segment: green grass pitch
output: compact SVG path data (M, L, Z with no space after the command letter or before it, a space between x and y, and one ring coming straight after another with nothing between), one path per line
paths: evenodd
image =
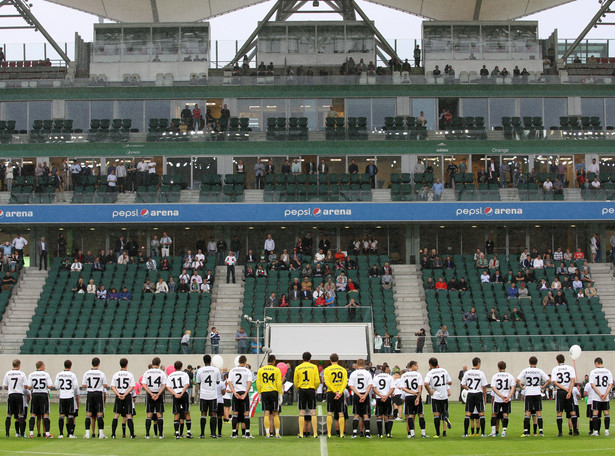
M392 439L341 439L334 437L323 442L319 439L297 439L293 436L286 436L281 440L267 440L257 435L254 440L229 439L231 424L224 423L223 433L226 438L218 440L205 439L177 440L173 439L173 420L170 412L165 413L165 439L144 439L144 406L138 405L135 425L139 440L121 439L113 440L83 439L84 429L84 412L78 417L76 434L79 439L15 439L13 428L9 439L0 439L0 455L118 456L154 454L172 454L181 455L210 453L223 456L254 454L289 456L298 451L301 456L332 455L348 456L357 454L374 455L401 455L409 453L429 455L604 455L615 454L615 436L587 437L588 421L584 416L585 403L581 404L582 416L579 424L581 436L577 437L568 436L565 421L566 435L558 439L553 401L544 401L545 437L522 438L522 402L514 402L507 438L476 438L462 439L464 413L462 404L451 403L450 415L453 426L447 438L407 440L404 422L395 422ZM58 435L57 420L57 404L52 404L51 429L54 436ZM198 435L200 414L193 405L193 434ZM105 433L110 437L112 414L108 403L105 423ZM427 435L434 435L433 415L427 410ZM284 407L283 414L297 414L296 408ZM252 429L257 432L256 418L252 418ZM0 411L5 416L6 407L2 404ZM487 428L490 433L490 421L487 417ZM117 431L121 436L121 425ZM206 432L210 433L208 422Z

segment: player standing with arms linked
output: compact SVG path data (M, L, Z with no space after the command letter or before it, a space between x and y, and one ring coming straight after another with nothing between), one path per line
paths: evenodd
M31 416L29 422L30 438L34 438L34 428L36 417L43 418L44 434L45 438L54 438L50 433L50 422L49 415L50 411L49 396L50 389L53 385L51 377L45 370L45 364L41 361L36 362L36 370L29 375L28 380L27 388L32 391L31 408Z
M316 390L320 384L320 379L318 369L315 365L310 362L311 356L311 352L304 352L302 356L303 363L296 367L294 374L294 385L298 392L299 399L298 403L299 413L299 431L298 438L303 438L305 421L305 411L308 410L311 417L311 425L314 438L318 437L316 409Z
M590 372L590 383L594 394L592 402L593 410L592 426L593 428L592 436L598 436L600 429L600 422L599 413L604 414L605 436L609 435L610 422L609 409L610 409L609 396L613 387L613 377L610 370L604 368L602 358L599 357L594 360L595 369Z
M324 369L324 381L327 388L327 437L331 438L334 419L338 419L340 438L345 438L345 420L343 410L344 404L344 393L347 386L348 378L346 369L339 365L339 359L338 354L334 353L330 355L331 365Z
M371 406L370 399L370 392L372 388L372 378L371 373L365 370L365 359L357 359L357 369L351 373L347 384L353 393L353 430L352 439L358 438L359 420L363 419L365 438L371 438L370 421L369 415Z
M541 369L537 367L537 358L533 355L529 360L530 367L523 370L516 379L517 386L525 391L525 406L524 433L521 437L530 437L530 419L532 414L536 413L539 431L539 436L543 436L542 399L542 392L547 387L550 382L546 373ZM545 382L542 387L541 382Z
M205 438L205 430L207 419L207 414L209 411L210 421L210 438L217 438L216 431L217 420L221 420L222 416L217 416L218 386L222 379L221 374L218 368L211 365L211 356L207 354L203 356L204 366L197 371L195 378L196 383L200 384L200 402L199 400L201 414L200 425L200 432L199 439Z
M494 396L492 405L491 428L491 432L490 437L496 437L496 425L498 417L501 415L502 419L502 430L501 437L506 437L509 418L508 417L511 412L511 403L515 390L515 380L514 376L506 372L506 364L503 360L498 363L498 372L493 376L490 383Z
M92 368L84 374L82 382L82 388L86 389L87 395L86 404L85 435L86 440L90 438L90 429L92 417L96 417L99 431L99 438L107 438L104 433L104 393L108 387L106 375L99 370L100 364L100 359L96 357L92 359Z
M563 437L562 428L563 420L562 415L564 411L571 416L573 429L575 429L575 435L578 435L577 426L577 414L574 406L573 389L576 383L576 375L572 366L564 365L565 357L561 354L557 354L556 359L558 365L553 368L551 375L551 382L556 389L555 394L558 433L558 437Z
M56 375L54 386L59 392L59 418L58 422L59 428L59 434L58 438L64 438L64 421L67 417L66 427L68 438L72 439L76 438L74 434L75 426L75 417L78 413L79 397L79 384L77 376L71 371L72 363L69 359L64 362L64 369Z
M160 440L164 438L163 432L164 394L166 387L167 376L160 368L161 361L159 357L155 357L152 361L152 368L147 370L143 375L142 380L142 385L146 392L146 434L145 439L150 439L149 435L152 422L152 417L156 414L159 437Z
M486 391L487 381L484 372L480 370L481 362L480 358L476 357L472 359L472 369L465 372L461 382L461 388L468 391L465 408L464 433L462 437L467 438L471 415L476 410L480 418L481 437L486 437L485 432L485 405L487 393Z
M5 374L3 381L3 388L8 390L7 416L5 422L6 437L9 437L11 425L11 416L14 416L15 420L19 423L19 431L17 437L24 436L26 426L24 408L24 398L26 394L27 376L20 370L21 364L20 360L15 359L12 364L13 368Z
M191 428L190 403L190 398L187 391L190 386L190 379L187 373L182 370L183 363L179 360L174 363L175 371L170 374L167 379L167 388L173 396L173 405L174 423L175 439L181 439L183 432L183 425L185 421L187 432L186 439L192 439ZM181 425L181 434L180 431L180 423Z
M391 432L393 423L392 395L395 389L393 377L389 373L389 365L385 364L382 367L382 372L376 375L372 380L373 390L376 396L376 410L378 438L392 438Z
M258 393L260 394L262 407L265 417L264 423L267 438L271 437L270 433L272 426L275 430L275 438L281 438L280 433L279 403L283 393L282 378L280 369L276 367L276 356L271 353L268 357L268 365L262 367L257 371L256 385Z
M233 413L232 422L232 433L231 438L236 439L238 436L238 430L241 425L238 419L238 415L242 413L246 431L245 438L250 439L254 438L250 432L250 411L249 394L252 383L252 372L246 367L247 359L246 355L241 355L238 360L239 366L232 369L229 373L229 385L233 395L232 402L232 409Z
M424 383L423 377L418 370L418 363L411 360L407 367L409 370L403 373L400 379L400 386L405 397L404 400L405 405L404 410L407 426L407 438L415 438L415 416L419 415L419 423L422 438L429 438L426 434L423 404L421 395Z
M116 397L114 407L114 417L112 423L112 439L116 439L116 432L118 424L118 420L120 416L126 417L128 427L132 439L137 439L134 432L133 411L133 399L131 394L135 387L135 380L133 374L127 371L128 359L122 358L119 363L121 369L113 375L111 382L111 390L115 393Z
M446 369L439 367L437 358L433 357L429 359L430 370L425 378L424 386L428 392L432 397L432 411L434 415L434 423L436 434L434 438L440 438L440 426L441 420L448 415L448 387L452 384L452 380ZM443 436L446 436L446 432L443 428Z

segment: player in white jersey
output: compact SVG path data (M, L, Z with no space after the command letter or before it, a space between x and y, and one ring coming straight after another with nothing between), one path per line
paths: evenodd
M114 407L114 417L112 423L112 438L115 439L119 416L125 417L131 438L137 439L134 431L133 412L133 398L132 393L135 387L135 380L133 374L127 370L128 360L125 358L121 358L119 363L121 369L113 375L111 382L111 388L116 396Z
M574 400L572 396L572 390L576 382L576 374L572 366L564 365L565 359L564 354L557 354L556 359L558 365L553 368L551 375L551 382L555 389L555 393L558 433L558 437L563 436L562 431L563 411L571 416L573 429L577 429L577 414L574 408Z
M246 367L247 359L245 355L240 355L238 362L238 366L232 369L229 373L229 384L232 394L232 410L233 414L232 421L232 433L231 438L238 438L239 414L243 415L246 433L244 438L252 439L253 437L250 432L250 409L249 394L252 383L252 372Z
M536 414L538 427L540 436L543 436L542 399L542 394L545 388L549 385L550 381L547 375L544 371L537 367L537 358L533 355L529 360L530 367L523 370L519 375L516 382L518 387L524 391L525 403L524 434L520 437L528 437L530 434L530 421L532 414Z
M610 421L609 408L610 410L609 396L613 387L613 376L610 370L604 368L602 358L599 357L594 360L595 369L590 372L590 383L594 394L592 404L593 415L592 419L593 423L593 436L598 436L600 431L600 420L599 416L600 412L604 415L605 436L609 436Z
M99 431L99 438L107 438L104 433L104 394L108 386L105 374L99 370L100 364L100 359L96 357L92 359L92 368L84 374L82 382L82 388L87 390L85 429L85 438L90 439L90 430L92 417L96 417Z
M217 386L217 411L216 415L217 417L217 438L223 438L222 432L223 422L228 420L224 419L225 400L224 396L227 394L226 387L226 381L221 381ZM229 401L230 403L230 396Z
M385 363L382 368L382 372L374 376L372 383L372 389L376 397L376 409L378 438L392 438L391 432L393 424L392 397L391 397L395 390L393 377L389 373L389 366ZM383 433L384 426L384 435Z
M448 386L452 384L452 380L448 372L444 369L439 367L437 358L433 357L429 359L430 370L425 378L424 386L428 392L432 397L432 411L434 415L434 423L436 434L434 438L440 438L440 424L441 420L448 415ZM446 431L443 429L443 436L446 436Z
M20 360L15 359L12 364L13 368L5 374L3 381L3 388L8 390L7 414L5 424L7 438L9 437L11 425L11 417L13 416L19 423L19 436L23 437L25 430L24 396L26 391L27 379L25 373L20 370L21 364Z
M147 370L143 375L142 380L142 385L146 392L146 434L145 439L149 439L150 430L152 422L153 415L156 414L159 436L159 440L164 438L163 432L164 426L163 418L164 408L164 394L166 387L167 377L164 371L160 369L161 361L159 357L155 357L152 361L152 368Z
M467 391L467 395L465 408L464 433L463 437L468 437L468 431L470 423L470 418L473 413L477 413L479 416L481 432L481 437L486 437L485 432L485 404L487 397L486 389L487 385L487 380L484 372L480 370L481 364L480 358L476 357L472 359L472 369L466 370L461 381L461 388Z
M370 411L370 392L373 386L371 374L365 368L365 359L357 359L357 369L350 374L348 381L348 386L353 393L353 431L352 438L358 438L359 420L363 419L365 438L371 438L370 423L369 417Z
M393 374L394 384L395 389L392 396L393 411L394 421L400 421L404 420L400 417L403 415L403 392L401 388L400 377L401 379L401 373L398 371Z
M419 423L422 438L427 438L425 427L424 409L422 399L422 392L424 381L422 376L418 369L418 363L411 360L407 367L410 369L402 374L399 385L402 390L405 406L404 410L407 426L407 434L408 438L415 438L415 416L419 415Z
M589 431L587 435L592 435L593 431L593 402L594 392L590 382L588 381L584 388L583 393L583 397L587 397L586 416L589 421ZM599 418L601 418L601 412L599 412Z
M575 413L577 420L575 420L573 425L572 415L569 413L566 414L566 418L568 419L569 435L579 435L578 428L578 418L580 418L578 401L582 396L577 386L579 384L575 384L572 390L573 409Z
M64 422L67 417L66 427L68 438L76 438L74 434L75 426L75 418L78 412L79 384L78 379L75 373L71 371L72 363L69 359L64 362L64 370L57 374L54 383L54 388L59 391L59 418L58 422L59 428L59 434L58 438L64 438Z
M184 422L187 430L186 439L192 439L191 429L190 400L187 390L190 386L190 379L187 373L182 370L183 363L179 360L174 363L175 371L170 374L167 380L167 388L173 396L173 405L174 423L175 439L181 439L183 431ZM180 425L181 423L182 432L180 432Z
M200 385L199 401L201 414L200 425L201 431L199 437L201 439L205 437L205 430L207 419L207 415L209 412L210 420L210 438L217 438L216 430L218 402L217 404L218 394L218 384L222 381L221 374L218 368L211 365L211 356L207 354L203 356L204 366L197 371L195 378L196 383Z
M29 430L30 432L29 437L34 439L34 428L37 417L43 419L44 433L45 438L54 438L50 433L50 422L49 415L50 411L49 396L50 389L53 385L51 377L45 370L45 364L41 361L36 362L36 370L29 375L26 387L32 392L32 396L30 410Z
M496 427L497 420L501 418L502 422L502 431L501 436L506 438L509 418L508 417L511 412L511 405L515 390L515 380L514 376L506 372L506 364L503 360L498 363L498 372L493 375L490 384L492 389L493 397L491 423L491 432L490 437L497 437Z

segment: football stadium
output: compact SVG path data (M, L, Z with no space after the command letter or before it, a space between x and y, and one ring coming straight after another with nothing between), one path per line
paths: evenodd
M592 13L581 33L569 37L533 18L538 12L556 12L571 0L313 0L145 1L49 0L61 13L78 11L97 17L90 38L74 32L74 43L58 43L45 27L50 21L30 1L0 1L0 267L0 412L5 411L5 435L0 454L109 455L173 451L272 452L282 454L297 450L316 455L413 451L453 455L592 453L615 451L609 440L615 340L615 40L589 38L609 35L614 0L577 0ZM220 40L212 21L247 11L260 11L245 39ZM420 27L395 30L369 16L375 7L420 21ZM37 31L42 43L15 43L11 30Z

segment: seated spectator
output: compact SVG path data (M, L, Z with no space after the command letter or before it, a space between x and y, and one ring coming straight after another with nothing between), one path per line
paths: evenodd
M432 277L429 277L426 283L425 283L424 287L426 291L431 290L435 290L435 282L434 282Z
M525 322L526 320L523 312L515 307L514 307L510 316L512 321L520 321Z
M487 317L487 321L490 322L499 322L500 320L500 316L498 311L493 307L492 307L489 312Z
M86 288L86 292L89 294L96 294L97 290L96 286L93 279L90 279L88 284Z
M575 291L579 289L583 289L583 282L580 280L578 275L576 275L572 283L573 288Z
M477 317L476 310L473 306L470 311L464 313L463 316L463 321L466 322L473 322L477 321Z
M504 313L504 314L501 321L503 322L507 322L511 321L509 316L508 313Z
M459 282L458 285L458 290L461 292L466 292L468 289L468 284L464 277L462 277Z
M573 255L570 251L570 249L566 249L566 250L563 255L563 259L566 261L569 261L573 259Z
M358 293L360 290L358 285L350 278L348 278L347 289L348 292L351 293Z
M573 262L572 261L567 269L568 274L571 280L573 280L576 275L578 274L578 270L575 263Z
M323 250L321 248L315 255L313 261L315 264L321 262L325 261L325 254Z
M539 254L532 262L532 267L535 269L544 269L544 262L541 256Z
M486 65L483 65L479 72L479 74L481 77L481 79L486 79L489 75L489 71L486 67Z
M597 291L595 287L591 283L585 290L585 296L589 298L591 298L597 296Z
M314 305L316 307L325 307L326 305L326 300L324 294L318 294L315 290L315 295L317 294L317 297L315 298Z
M183 268L182 272L179 277L180 282L180 284L182 280L186 281L186 283L189 283L190 281L190 277L187 273L187 270Z
M503 67L499 74L500 76L504 78L509 76L509 74L508 70L504 67Z
M331 250L327 250L327 252L325 258L325 263L333 263L335 262L335 258Z
M591 188L592 190L596 190L600 189L601 185L597 175L591 183Z
M374 264L370 270L369 273L369 277L378 278L380 275L380 270L376 264Z
M485 257L484 253L480 253L477 260L475 260L475 265L477 269L487 269L489 264L487 259Z
M435 289L438 290L442 290L446 291L447 289L447 284L444 280L443 277L440 277L436 283L435 285Z
M540 283L537 284L537 289L540 290L549 290L549 284L547 283L545 278L542 278L540 282Z
M556 269L556 274L559 275L565 275L568 273L568 269L567 268L563 262L561 262L559 266Z
M196 257L194 257L194 259L191 265L191 268L194 270L202 270L204 265L203 261Z
M515 277L515 276L512 270L509 270L507 274L504 278L504 283L509 284L514 283L516 282Z
M99 300L106 300L107 298L107 291L102 283L96 293L98 301Z
M83 268L83 266L81 262L80 262L76 257L71 265L70 270L72 272L76 271L77 272L81 272Z
M551 182L549 177L548 176L543 184L543 187L544 191L549 192L553 190L553 183Z
M289 301L286 294L283 293L280 299L279 303L279 307L289 307Z
M562 287L563 290L570 289L572 289L572 282L569 280L568 276L564 276L563 280L561 281Z
M301 287L309 290L312 291L312 283L308 277L304 277L303 281L301 283Z
M515 282L518 284L520 284L520 282L524 282L525 281L525 277L522 270L519 270L515 276Z
M518 296L519 300L524 299L531 299L531 297L527 288L525 284L525 282L520 282L520 284L518 288Z
M579 247L574 254L574 256L573 256L575 260L582 259L586 258L585 257L583 252L581 248Z
M72 291L76 293L86 293L87 289L87 287L83 280L83 278L79 278L79 280L75 287L72 288Z
M381 276L381 280L382 288L386 289L390 289L392 286L393 279L390 273L386 273Z
M555 277L551 285L551 289L557 291L561 290L562 289L562 285L558 277Z
M559 177L556 177L555 183L553 184L554 194L558 194L559 195L563 194L563 184Z
M157 269L157 264L155 260L154 260L150 257L148 257L148 259L146 263L146 267L148 271L156 271Z
M266 270L264 269L262 264L259 264L256 271L256 278L267 278L268 276L268 274Z
M120 265L125 265L130 263L130 259L128 255L127 251L123 251L121 255L119 257L118 255L117 264Z
M356 270L357 268L357 264L355 260L351 257L349 256L347 257L346 268L348 270Z
M500 265L499 258L498 260L497 255L494 255L488 263L488 268L491 272L492 271L499 269Z
M183 279L180 279L180 283L178 287L178 292L182 293L186 293L190 291L190 288L187 281Z
M559 291L558 291L554 298L554 299L556 306L565 305L567 305L567 301L564 294L563 294L561 290ZM582 292L582 289L579 290Z
M346 290L347 282L347 278L344 271L342 271L338 277L337 275L336 284L336 290L339 291L344 291Z
M155 292L156 294L161 293L165 293L165 294L169 292L169 289L167 284L162 277L161 277L156 285Z
M442 266L443 269L453 269L455 268L455 264L453 260L452 260L450 256L447 256L445 260L443 261Z
M119 293L118 298L121 301L131 301L132 299L132 295L128 290L126 286L125 285Z
M100 260L100 257L96 257L92 265L92 271L103 271L104 269L104 267Z
M536 281L535 277L532 271L528 269L528 270L525 271L524 278L526 284L533 283Z
M342 252L341 248L338 248L335 254L335 258L336 262L341 259L342 263L346 258L345 254Z
M119 298L119 294L116 289L117 288L111 288L111 289L108 294L107 297L108 300L116 300L116 302Z
M195 271L194 269L193 274L190 278L190 283L196 283L199 287L200 288L200 285L203 281L202 277L200 276L196 270Z
M550 290L547 295L544 297L542 302L543 306L543 307L555 305L555 300L552 292Z
M497 271L491 276L491 282L494 283L504 283L504 279L499 270L495 270Z
M555 266L555 264L550 254L545 254L543 259L544 267L545 268L554 268Z
M455 278L454 277L448 282L447 287L447 289L450 291L458 291L459 284Z
M163 271L169 271L171 268L171 266L167 257L166 257L162 259L160 266L160 270Z
M83 263L90 264L92 264L94 261L94 257L91 252L91 251L88 250L85 256L84 255Z
M252 265L248 265L245 273L245 277L248 278L254 278L256 277L255 272Z
M203 293L209 293L211 290L210 284L205 281L203 281L200 285L200 292Z
M323 277L324 275L324 271L320 263L317 263L314 270L313 275L315 277Z
M278 305L278 300L275 292L272 292L268 298L267 299L265 305L267 307L277 307Z
M143 293L151 293L153 294L155 290L155 285L151 282L149 277L143 285L142 289Z
M581 279L585 284L589 284L594 282L593 281L590 273L588 272L586 273L581 273Z
M346 267L346 266L343 259L337 259L335 265L335 270L338 271L345 271Z
M288 296L290 300L291 301L295 302L300 300L301 298L301 293L298 285L294 284L289 292Z
M515 283L513 281L508 288L507 291L507 297L510 298L518 298L519 296L519 291L517 288Z
M65 258L62 263L61 269L64 271L70 271L71 265L71 263L68 258ZM11 255L9 254L4 256L8 256L10 259Z
M313 271L310 265L308 264L306 264L302 270L301 272L301 276L311 278L313 275Z
M290 257L287 250L285 248L280 256L279 260L288 266L290 263Z
M169 293L173 293L177 292L177 287L178 289L177 283L175 282L173 277L169 277L169 281L167 285L169 290Z
M431 268L434 269L441 269L443 265L443 263L439 256L438 255L434 255L436 256L431 260Z
M203 282L200 283L196 281L191 281L189 285L189 292L192 293L200 293L200 287L202 283Z
M113 250L114 249L110 249L108 255L105 257L104 262L107 264L114 264L117 262L117 258Z
M491 278L487 270L484 270L481 276L480 275L481 283L489 283L491 282Z

